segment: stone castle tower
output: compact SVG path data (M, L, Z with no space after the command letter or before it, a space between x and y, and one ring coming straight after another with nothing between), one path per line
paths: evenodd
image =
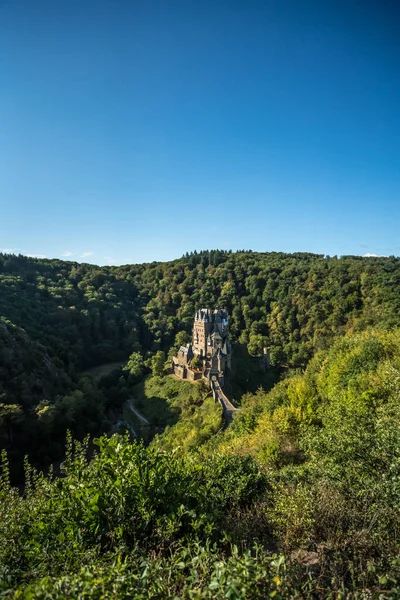
M215 375L222 383L224 378L224 372L231 367L231 348L229 338L229 331L228 327L229 319L228 314L226 310L214 310L207 308L196 311L193 328L192 343L181 347L176 357L174 357L172 367L175 374L181 378L198 379L202 377L209 380ZM201 371L192 369L190 364L193 357L198 357L202 363L202 367Z

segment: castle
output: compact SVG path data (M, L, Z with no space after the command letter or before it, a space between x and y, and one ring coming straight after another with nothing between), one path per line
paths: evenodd
M192 342L180 348L177 355L172 360L172 372L180 378L194 381L203 378L210 382L214 376L223 384L225 371L231 368L231 350L228 327L228 314L226 310L214 310L207 308L198 310L195 315L193 329Z

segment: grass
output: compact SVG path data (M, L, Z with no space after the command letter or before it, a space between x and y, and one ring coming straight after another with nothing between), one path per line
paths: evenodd
M220 405L215 403L208 388L200 382L194 385L190 382L181 380L169 375L162 377L148 376L133 388L131 396L135 406L150 422L150 427L143 425L127 407L124 413L124 419L133 425L133 426L148 443L155 437L154 443L165 449L180 446L187 449L199 445L220 429L222 415Z
M187 407L193 404L201 404L208 391L204 390L203 386L199 385L194 386L189 382L175 379L171 376L157 377L146 377L146 378L133 388L132 396L136 408L149 420L152 425L164 427L168 425L173 425L177 422L182 411Z
M215 403L213 398L208 397L199 405L192 405L184 409L179 420L175 425L166 427L164 433L155 437L153 444L167 451L179 448L180 453L184 453L188 451L196 449L221 430L222 424L222 410L219 403Z

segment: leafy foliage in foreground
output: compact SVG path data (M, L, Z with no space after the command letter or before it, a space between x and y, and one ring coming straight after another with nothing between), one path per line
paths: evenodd
M27 466L26 494L24 498L8 484L7 465L3 464L0 502L1 518L0 541L0 562L4 586L19 586L44 577L58 577L67 572L78 572L82 565L93 565L97 561L126 560L131 552L167 557L171 549L196 542L207 544L217 542L223 534L225 521L230 510L247 505L265 489L265 480L253 460L243 457L223 458L213 455L201 463L130 443L129 439L115 436L110 439L101 438L97 441L101 452L87 464L86 449L78 444L73 457L71 446L63 468L63 476L54 480L37 475ZM221 476L225 470L230 477Z
M251 552L239 553L236 547L231 548L230 554L223 553L212 546L195 543L185 547L179 546L166 557L150 558L136 551L125 560L103 565L82 568L78 573L57 578L46 577L15 593L14 598L63 600L69 598L88 598L102 600L106 598L132 598L136 600L154 600L162 598L197 600L232 599L249 598L259 600L271 597L281 600L290 597L304 597L304 593L315 589L313 582L296 578L296 570L288 567L283 556L269 556L260 550Z
M98 439L99 454L87 463L87 447L70 443L61 477L54 480L36 474L26 464L26 488L24 497L8 484L7 463L3 461L0 491L0 590L13 598L119 598L152 599L159 598L206 599L217 598L246 599L319 597L336 599L341 594L351 598L394 598L399 591L397 583L400 567L395 554L380 552L394 545L395 531L388 528L386 541L372 535L366 547L362 528L352 531L355 496L349 511L335 494L330 496L331 510L325 505L317 516L324 519L319 525L320 532L332 526L339 514L348 518L335 526L341 534L341 547L332 546L333 538L320 545L317 553L299 549L286 557L268 552L264 547L282 543L297 525L303 532L307 519L312 540L299 539L296 544L308 549L320 542L307 501L322 487L317 479L305 484L303 472L265 472L248 456L189 453L182 457L130 442L128 438ZM375 524L381 536L381 516L375 517ZM362 557L368 563L364 571ZM383 513L390 506L381 505Z

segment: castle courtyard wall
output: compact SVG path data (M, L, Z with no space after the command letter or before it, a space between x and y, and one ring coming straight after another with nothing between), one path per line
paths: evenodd
M193 381L195 381L201 379L203 375L201 371L195 371L191 369L187 369L187 379Z

